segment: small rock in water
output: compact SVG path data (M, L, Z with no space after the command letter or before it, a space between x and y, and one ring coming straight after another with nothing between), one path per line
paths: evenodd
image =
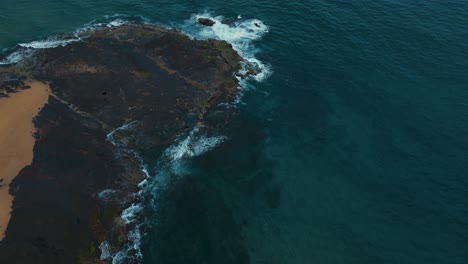
M216 22L208 18L200 18L199 17L198 22L201 24L205 26L213 26Z

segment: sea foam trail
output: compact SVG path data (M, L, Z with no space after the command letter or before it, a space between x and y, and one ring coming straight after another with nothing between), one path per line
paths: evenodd
M222 142L228 138L222 136L208 137L202 136L198 134L199 130L198 128L194 128L185 139L174 145L173 145L166 150L164 155L173 161L182 160L180 159L195 157L205 153Z
M151 181L146 183L146 190L149 191L149 196L151 197L153 206L158 207L154 202L157 198L160 192L164 191L168 186L168 184L173 177L182 177L190 173L189 163L192 158L203 155L205 153L215 148L229 138L222 136L216 136L208 137L200 132L199 128L194 128L186 137L178 140L172 145L165 150L157 162L155 170L157 174L149 180Z

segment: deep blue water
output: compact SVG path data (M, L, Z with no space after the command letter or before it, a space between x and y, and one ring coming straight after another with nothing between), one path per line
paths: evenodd
M93 20L116 14L145 17L154 23L173 26L199 38L198 28L187 21L195 14L207 13L224 17L223 23L235 27L234 23L256 18L268 26L268 33L250 42L247 50L271 69L271 76L260 82L252 81L239 106L241 113L232 131L225 131L229 139L212 150L194 158L184 165L182 177L144 209L151 226L146 228L142 248L145 263L298 263L468 263L468 2L461 0L439 1L370 0L242 1L175 1L125 0L101 1L79 0L1 0L0 5L0 50L19 43L44 38L52 34L72 31Z

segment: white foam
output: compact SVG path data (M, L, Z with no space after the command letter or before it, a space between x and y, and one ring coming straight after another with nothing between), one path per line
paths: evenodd
M51 38L46 40L40 41L35 41L27 43L22 43L18 44L20 47L36 49L40 49L55 48L61 46L63 47L71 43L80 41L82 39L78 37L79 38L63 39L57 39Z
M118 193L118 191L110 189L106 189L98 193L98 198L103 201L108 201L113 199L116 193Z
M128 23L130 19L132 21L147 23L150 23L150 20L147 18L141 15L129 15L116 13L112 15L106 15L103 17L107 20L114 19L113 21L118 20L125 21L123 22Z
M108 23L106 26L110 28L112 27L116 27L124 25L128 23L128 21L121 19L117 19L115 20L114 20Z
M143 205L134 203L129 207L122 212L121 217L124 221L126 225L130 228L127 232L127 241L121 250L116 252L113 254L110 252L111 248L108 249L108 253L104 254L104 250L102 248L101 259L103 261L103 253L106 260L107 259L112 259L112 263L115 264L136 263L140 263L143 258L143 255L141 251L141 240L142 236L141 232L141 228L144 223L142 222L140 217L143 210Z
M135 222L138 218L139 213L143 210L143 208L140 204L136 204L134 203L129 207L127 208L122 212L121 217L127 225Z
M141 246L141 233L138 228L134 228L136 229L130 230L127 234L127 238L128 242L125 244L123 250L119 251L112 255L112 263L115 264L138 263L140 263L143 258L143 255L140 250Z
M221 16L214 16L209 13L194 14L185 24L183 27L184 32L196 39L210 39L210 38L228 41L238 53L249 65L257 70L258 74L251 77L258 82L263 81L271 75L271 66L263 62L256 58L256 55L259 50L255 48L254 41L261 39L265 34L269 32L269 27L260 20L256 19L250 19L237 21L232 24L227 24L223 23L224 18ZM216 22L214 25L209 27L199 25L198 20L200 18L208 18ZM243 19L239 14L238 20ZM246 69L243 70L245 74Z
M141 263L143 256L141 250L141 241L142 235L140 230L142 224L139 224L127 232L127 241L121 250L112 254L109 246L109 250L105 253L106 248L101 249L101 260L103 260L103 253L105 258L106 259L112 259L112 263L115 264L137 263Z
M119 146L122 144L118 142L117 142L114 136L115 134L115 133L128 130L134 128L140 122L137 120L130 122L123 125L110 132L106 137L108 141L112 143L115 146Z
M148 184L148 182L146 178L145 180L144 180L138 184L138 187L141 189L147 186Z
M74 33L75 35L82 36L82 35L86 36L86 34L91 33L95 31L100 28L106 27L110 28L124 25L129 23L129 21L125 19L121 18L116 18L114 17L117 17L117 15L113 16L105 16L105 20L109 20L110 18L114 18L116 19L111 20L106 22L97 22L97 20L94 20L86 24L82 27L75 30Z
M134 251L135 252L135 256L139 259L141 259L143 256L140 249L141 245L141 233L139 229L133 229L135 230L131 230L127 236L127 239L133 243L131 243L129 245Z
M128 21L121 18L117 18L109 22L103 23L95 23L93 21L78 29L73 32L73 34L65 37L58 37L56 36L50 37L44 40L39 40L26 43L20 43L17 45L21 48L8 55L4 60L0 61L0 65L15 64L32 55L34 50L41 49L47 49L51 48L64 47L72 43L80 41L84 38L87 38L86 34L94 31L99 28L104 27L108 27L110 28L120 26L128 23Z
M14 64L19 62L25 58L30 56L31 55L33 51L31 50L24 49L20 49L20 50L14 52L8 55L4 60L0 61L0 65L5 65Z
M99 247L101 251L100 260L106 260L112 258L111 248L110 244L106 241L105 241L101 243Z
M188 158L198 156L207 152L226 140L226 137L220 136L212 137L208 137L197 135L198 129L196 128L190 132L188 136L177 144L173 145L166 150L165 155L169 157L174 161L179 160L183 158Z
M16 51L8 55L4 60L0 61L0 64L6 65L7 64L14 64L19 62L33 54L34 50L39 49L55 48L61 46L63 47L71 43L76 42L82 40L79 37L66 39L59 39L52 37L45 40L38 41L34 41L27 43L21 43L17 45L21 48Z

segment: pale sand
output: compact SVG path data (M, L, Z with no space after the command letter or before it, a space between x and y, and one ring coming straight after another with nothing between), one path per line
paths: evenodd
M0 190L0 241L4 238L6 228L10 219L11 208L13 197L8 193L10 183L25 166L31 164L33 157L33 148L35 141L33 134L35 130L32 120L48 100L49 94L49 85L36 81L30 81L26 83L32 88L15 93L11 93L9 98L0 98L0 179L2 179Z

